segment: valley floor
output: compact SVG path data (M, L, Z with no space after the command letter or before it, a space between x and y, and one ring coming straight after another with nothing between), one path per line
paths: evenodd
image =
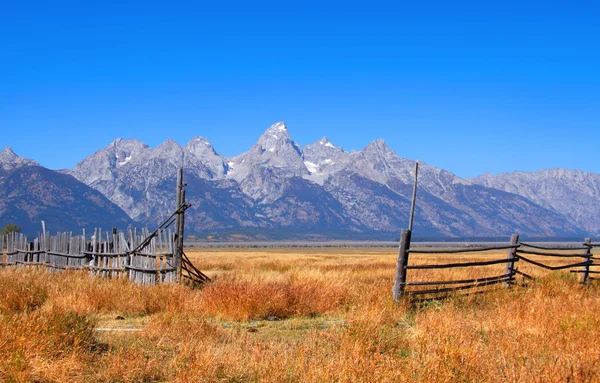
M486 294L450 298L442 301L392 303L391 290L395 276L396 250L378 248L307 249L200 249L187 251L194 264L215 280L202 290L176 285L141 287L122 280L105 280L89 277L85 272L51 273L36 269L0 270L0 381L75 382L498 382L600 382L600 286L595 282L588 287L580 286L577 275L566 272L547 273L521 264L520 269L539 278L526 284L520 278L512 289L499 288ZM430 272L409 270L409 280L429 280L480 277L502 273L503 265L464 270ZM465 256L411 255L411 264L502 257L506 253Z

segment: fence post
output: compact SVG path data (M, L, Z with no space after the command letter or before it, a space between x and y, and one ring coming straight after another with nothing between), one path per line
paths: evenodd
M175 237L175 251L173 255L174 257L174 266L176 270L175 278L177 283L181 282L180 281L180 274L182 259L182 248L183 242L181 236L182 229L183 223L183 216L182 212L178 213L176 218ZM182 204L183 180L183 167L178 169L177 177L176 210L180 208Z
M514 261L515 263L517 248L511 248L508 250L507 261L505 271L505 275L509 275L512 277L514 273ZM512 234L511 236L510 245L513 246L517 245L519 241L519 234ZM502 284L506 287L510 287L511 283L510 279L506 281Z
M411 231L409 230L403 229L401 233L401 237L398 255L396 273L395 283L393 289L393 293L394 301L399 301L400 297L404 292L406 279L407 270L406 267L408 264L409 253L411 236Z
M585 252L585 258L586 262L590 262L592 254L591 251L592 247L591 246L591 238L585 238L586 249ZM590 269L589 264L584 266L583 265L583 270L581 283L583 284L587 284L589 280L589 271Z
M179 228L179 248L180 248L178 261L177 266L177 278L180 283L182 282L182 262L184 243L184 234L185 218L184 211L180 212L181 218L181 224ZM182 189L181 194L181 205L185 204L186 197L186 193L185 189Z

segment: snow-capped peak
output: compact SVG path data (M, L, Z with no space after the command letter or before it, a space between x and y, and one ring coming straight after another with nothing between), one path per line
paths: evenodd
M323 137L322 139L317 142L320 144L320 145L335 149L337 147L331 143L326 137Z
M279 122L270 126L261 136L255 146L259 149L260 152L279 153L283 150L284 151L291 147L301 156L301 151L295 147L297 146L292 140L284 122Z
M289 139L290 137L285 122L281 121L276 123L272 125L263 133L262 138L272 140Z
M280 121L272 125L269 129L269 130L278 131L280 132L287 131L287 129L286 125L284 121Z
M190 141L194 141L192 142L197 143L205 145L211 145L209 141L203 137L199 136L194 138Z

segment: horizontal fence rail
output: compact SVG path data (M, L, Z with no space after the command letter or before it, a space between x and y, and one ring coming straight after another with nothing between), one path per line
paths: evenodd
M497 250L517 248L520 246L518 245L508 245L506 246L500 246L478 247L474 247L446 250L435 250L437 249L429 250L425 250L409 249L408 252L416 254L418 253L423 254L453 254L458 253L479 252Z
M480 261L468 262L464 262L445 264L423 265L413 265L411 266L407 265L405 269L443 269L448 268L467 267L486 266L496 264L504 264L510 262L505 259L498 259L500 260ZM511 262L519 261L517 259Z
M426 290L419 290L406 292L406 295L417 295L434 294L447 293L477 288L486 286L495 285L501 283L506 283L514 278L514 272L513 274L509 274L495 277L483 278L478 282L463 285L454 287L441 288Z
M106 278L125 278L143 285L177 282L177 270L174 264L175 242L175 234L171 229L161 230L151 233L146 229L139 231L133 229L123 232L104 232L97 228L90 237L86 237L85 229L81 235L75 235L71 232L57 233L53 235L48 232L39 235L31 241L22 233L11 233L0 236L0 267L44 267L51 271L78 270L87 270L90 274Z

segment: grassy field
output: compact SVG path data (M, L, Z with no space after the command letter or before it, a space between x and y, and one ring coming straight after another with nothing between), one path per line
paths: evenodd
M487 294L415 303L406 300L394 305L391 296L397 252L390 249L333 249L205 250L187 252L194 263L216 281L202 290L172 285L145 288L123 281L91 278L85 273L50 273L40 270L0 270L0 381L75 382L506 382L600 382L600 288L596 283L585 289L577 281L578 276L567 272L550 273L520 264L520 269L539 278L534 282L508 289L499 288ZM474 269L430 272L409 270L409 280L432 280L491 276L503 273L503 265ZM411 264L505 257L505 252L469 256L411 255Z

